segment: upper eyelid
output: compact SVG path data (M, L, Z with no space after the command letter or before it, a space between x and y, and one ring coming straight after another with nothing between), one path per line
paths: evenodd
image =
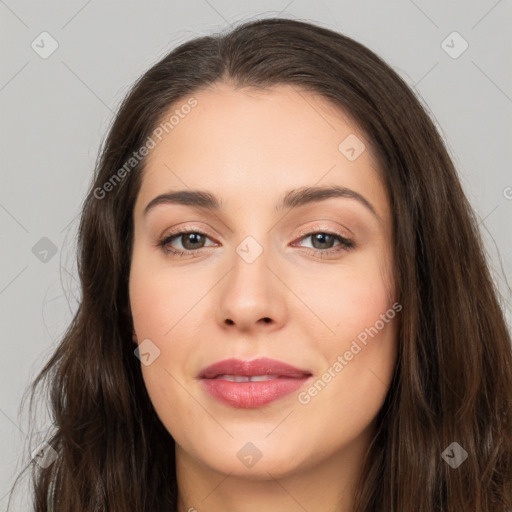
M193 233L199 233L204 234L210 236L206 230L202 228L198 228L194 226L185 226L177 229L169 231L168 236L176 234ZM312 232L332 232L339 231L338 229L330 227L316 226L306 228L302 228L298 234L308 234ZM344 228L348 231L348 228Z

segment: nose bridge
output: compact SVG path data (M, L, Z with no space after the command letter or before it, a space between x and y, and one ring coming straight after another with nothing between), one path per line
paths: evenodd
M268 267L272 258L270 247L270 237L266 234L264 228L257 231L252 230L252 234L245 235L235 248L235 252L232 259L233 267L231 279L242 282L238 285L244 284L252 290L242 290L243 293L253 293L264 294L267 289L272 284L268 282L271 273Z
M220 323L229 321L247 330L261 319L271 319L275 321L282 316L280 311L284 306L280 288L282 285L274 274L273 264L274 258L271 250L270 235L266 226L261 224L259 228L251 230L251 234L244 235L240 242L236 245L228 274L220 290L219 303Z
M233 247L235 251L233 263L241 268L250 267L256 263L259 269L263 262L268 262L271 255L272 236L275 235L275 230L271 230L273 223L272 217L268 215L269 207L260 202L253 202L250 206L238 204L235 209L237 213L236 220L232 234L235 243Z
M236 254L242 261L248 265L251 265L259 260L264 261L268 258L269 246L268 241L269 237L265 234L259 232L255 235L246 235L238 245L235 250ZM261 258L264 253L265 257ZM237 261L237 263L241 263Z

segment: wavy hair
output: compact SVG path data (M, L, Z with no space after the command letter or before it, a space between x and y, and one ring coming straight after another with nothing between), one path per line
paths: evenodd
M47 467L31 462L31 493L35 511L114 512L175 511L178 503L173 439L157 416L142 380L140 361L134 354L128 285L133 237L133 209L146 159L135 162L131 170L125 166L173 106L185 102L196 92L223 81L238 87L268 88L282 83L319 94L347 113L365 133L379 162L391 202L396 286L403 307L398 335L398 358L391 386L377 418L377 430L363 463L363 472L355 497L355 512L510 512L512 508L512 360L511 341L496 285L491 276L476 217L464 193L447 150L426 108L396 72L365 46L335 31L304 21L274 18L245 22L227 32L195 38L176 47L138 79L121 104L101 148L91 186L83 204L78 234L77 262L81 288L78 308L60 343L31 384L31 404L40 385L47 391L53 425L46 440L57 456ZM455 441L469 454L466 460L454 470L441 455ZM112 183L115 172L124 179ZM106 182L113 184L104 194Z

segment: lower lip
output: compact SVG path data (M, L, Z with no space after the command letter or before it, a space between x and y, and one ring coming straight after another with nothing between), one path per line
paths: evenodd
M221 402L228 405L239 408L253 408L260 407L277 400L299 389L299 388L312 377L292 378L279 377L271 380L255 382L233 382L221 379L201 379L207 391L215 398Z

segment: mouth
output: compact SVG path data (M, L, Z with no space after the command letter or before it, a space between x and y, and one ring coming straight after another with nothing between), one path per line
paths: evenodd
M254 376L232 375L219 375L213 378L216 379L220 379L232 382L258 382L270 380L283 377L279 375L258 375Z
M281 377L292 378L300 378L312 375L310 371L297 368L284 362L273 359L265 358L260 358L248 361L244 361L232 358L223 360L213 364L205 368L199 373L198 378L203 379L213 379L221 377L246 378L264 380ZM238 382L245 382L248 380L239 380Z
M224 404L239 408L251 408L260 407L275 401L291 393L304 385L313 376L310 371L297 368L286 363L272 359L261 358L250 361L243 361L236 359L229 359L221 361L209 366L201 371L197 377L202 381L205 390L214 398Z

